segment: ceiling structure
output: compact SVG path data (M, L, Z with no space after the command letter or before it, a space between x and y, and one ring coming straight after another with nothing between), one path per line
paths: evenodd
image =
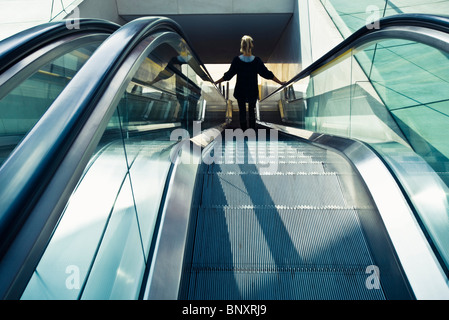
M248 0L244 1L238 0L222 0L218 1L210 0L115 0L118 15L127 22L142 16L163 16L171 18L181 25L193 47L205 64L211 64L230 63L233 57L239 54L240 40L243 35L249 35L253 37L255 44L254 53L259 56L265 61L269 58L273 50L283 33L293 15L294 9L294 0Z
M222 15L218 14L210 15L163 15L171 18L180 24L186 34L189 41L194 49L205 64L211 64L230 63L233 57L239 54L240 44L240 40L243 35L249 35L253 37L255 46L253 52L265 61L269 58L273 50L283 33L291 18L292 14L285 13L283 14L244 14ZM121 16L125 21L131 21L139 16Z

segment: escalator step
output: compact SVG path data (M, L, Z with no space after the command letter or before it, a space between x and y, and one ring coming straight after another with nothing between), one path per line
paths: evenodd
M205 188L203 195L203 206L227 206L250 205L274 205L295 206L299 204L307 206L321 207L325 206L344 207L346 206L344 198L341 192L337 175L330 173L319 173L315 174L269 175L243 174L216 174L206 175Z
M343 269L329 271L318 268L304 268L306 271L296 270L267 272L262 274L258 272L246 271L200 270L195 270L191 273L189 290L187 299L192 300L385 300L382 289L368 289L366 285L367 275L364 270Z
M353 174L341 157L331 152L300 142L267 143L266 146L275 146L271 153L260 148L256 143L249 142L242 146L235 143L226 143L222 149L215 150L224 158L211 164L201 172L204 178L201 202L197 211L195 232L191 242L195 244L189 251L189 265L186 269L181 294L185 299L258 300L284 299L385 299L383 291L367 287L367 267L374 264L359 221L362 208L349 206L345 200L340 179L342 175ZM267 167L267 160L275 163L275 171L261 172L262 168ZM262 151L262 157L253 156Z
M372 264L371 258L358 220L357 213L354 209L304 208L294 209L272 208L200 208L198 215L196 238L195 242L197 246L193 256L195 266L212 266L229 267L233 266L248 267L261 271L266 267L307 266L366 266Z
M322 162L313 162L309 161L305 162L279 162L266 162L254 164L249 163L237 164L212 164L209 168L208 173L214 174L215 173L221 173L232 174L236 173L241 174L248 174L246 173L255 174L264 174L261 169L268 169L273 168L269 172L265 172L265 174L270 173L282 173L286 174L299 173L324 173L324 168Z
M384 299L382 290L368 289L366 285L367 275L366 268L373 264L359 224L356 211L348 209L258 209L226 208L206 209L202 208L199 213L193 258L189 276L190 281L188 299L362 299Z

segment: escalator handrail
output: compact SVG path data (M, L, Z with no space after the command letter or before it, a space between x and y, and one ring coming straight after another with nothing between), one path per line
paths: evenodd
M319 69L333 61L351 49L360 45L359 40L364 36L380 32L387 28L403 26L408 27L419 27L449 33L449 16L442 16L426 14L400 14L379 19L377 24L379 28L374 28L366 26L362 27L314 62L293 77L282 86L266 96L261 101L265 100L294 83L308 76Z
M4 240L0 244L0 270L10 257L9 251L14 245L16 239L28 219L33 215L34 208L45 191L83 127L95 109L96 105L125 60L129 55L142 41L162 32L175 32L189 44L184 33L179 25L171 19L160 17L148 17L134 20L119 29L102 43L49 108L43 116L0 168L0 238ZM8 294L9 287L16 277L12 270L9 284L0 284L0 298ZM26 239L28 246L33 247L32 240ZM46 210L50 211L51 204L46 204ZM55 204L60 200L52 196Z
M106 20L96 19L77 19L74 27L69 28L66 21L51 22L39 25L18 33L0 41L0 75L12 65L19 61L31 53L63 37L74 34L88 32L92 33L96 32L113 34L120 26L117 24Z

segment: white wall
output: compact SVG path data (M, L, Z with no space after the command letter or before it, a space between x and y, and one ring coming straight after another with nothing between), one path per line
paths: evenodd
M119 15L117 4L116 0L83 0L78 6L80 13L81 18L92 18L103 19L107 20L123 25L125 22Z
M54 20L62 19L66 14L71 12L82 0L61 0L52 2L51 0L13 0L0 0L0 40L37 25L45 23Z
M319 0L295 0L294 14L288 26L284 32L267 64L268 67L282 80L287 81L297 74L302 70L321 57L337 45L344 39L336 27L334 23ZM268 94L277 88L277 85L271 81L266 81L262 80L262 97ZM345 79L350 77L351 70L342 65L341 70L336 76L340 78ZM316 81L314 86L327 86L326 82ZM300 90L304 90L308 87L306 82Z
M287 80L315 61L343 40L343 38L340 34L319 0L295 0L294 7L294 14L288 26L284 32L268 62L273 68L277 68L277 71L281 78Z
M150 0L116 0L120 15L139 15L146 11L156 15L191 14L243 14L250 13L254 14L259 13L291 13L293 9L294 0L241 0Z
M21 31L46 22L60 20L69 17L74 17L78 13L72 10L79 8L79 17L84 18L95 18L109 20L121 24L126 23L123 19L119 17L116 0L55 0L53 3L52 0L22 0L18 1L0 0L0 40L10 36Z
M310 62L315 61L341 42L343 38L319 0L299 0L301 6L305 6L307 2L309 12L310 34L311 48L311 61ZM310 64L308 61L305 66Z

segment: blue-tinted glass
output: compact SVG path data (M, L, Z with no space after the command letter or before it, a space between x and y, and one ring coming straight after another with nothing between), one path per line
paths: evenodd
M422 104L432 103L438 101L449 100L449 55L438 50L422 44L408 41L387 40L378 44L372 66L371 75L371 81L389 109L392 110Z
M113 207L113 211L108 222L107 228L104 234L83 293L81 299L137 299L140 289L143 274L145 267L145 261L140 236L130 181L126 176Z
M96 152L90 161L67 205L51 239L21 299L77 299L87 278L95 258L98 247L102 240L103 234L108 225L110 214L127 173L126 159L120 132L118 126L117 112L112 118L104 135L100 142Z
M449 148L447 142L449 123L449 54L422 43L398 39L379 40L363 50L354 51L355 55L328 65L312 74L304 100L285 101L286 111L283 119L291 125L300 126L312 131L357 139L370 144L378 152L393 171L418 215L417 217L440 258L449 267L449 238L447 231L449 224ZM300 121L301 113L306 115L304 121Z
M76 49L57 58L51 62L43 66L36 72L21 83L11 91L3 95L0 87L0 165L3 163L15 147L37 122L56 98L86 61L95 50L99 44L91 45Z

